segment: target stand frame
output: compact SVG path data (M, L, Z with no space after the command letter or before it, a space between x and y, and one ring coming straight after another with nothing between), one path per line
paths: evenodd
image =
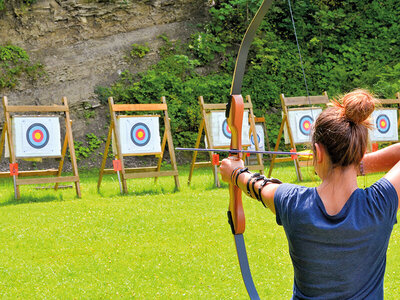
M180 189L179 177L176 160L171 130L170 121L168 114L166 98L162 95L160 104L115 104L112 97L108 98L109 107L111 120L106 143L99 175L97 189L100 190L103 175L108 174L113 174L117 173L120 186L120 191L122 195L128 193L127 183L127 179L140 178L147 178L154 177L155 183L159 177L166 176L172 176L174 177L176 189ZM123 154L121 145L119 124L117 120L117 113L128 112L154 112L159 111L163 112L164 127L164 133L161 144L161 153L139 153ZM157 166L144 167L140 168L126 168L124 161L124 156L143 156L146 155L153 155L158 156L158 161ZM111 141L115 142L115 160L120 161L120 170L108 169L105 168ZM161 166L167 142L171 162L172 170L161 171ZM119 115L118 117L124 117L127 115ZM128 115L132 117L135 117L135 115Z
M326 105L330 103L327 92L323 92L323 95L309 96L287 97L283 94L280 95L280 97L282 108L282 120L275 147L273 151L278 151L281 140L285 128L286 126L289 142L292 149L297 152L296 144L294 140L293 134L293 130L290 125L289 118L289 111L308 109L314 109L318 108L311 105ZM309 165L309 161L313 159L312 156L295 156L294 158L290 157L278 157L273 153L270 166L268 173L268 177L271 177L272 173L275 163L286 162L293 161L298 181L302 181L303 177L301 171L301 167ZM299 144L305 144L303 143L296 143Z
M5 122L3 126L0 143L0 158L6 145L8 147L10 164L16 164L19 158L16 155L15 147L13 139L12 124L12 114L16 116L20 113L57 113L64 116L65 122L65 135L61 150L61 156L54 156L60 159L58 169L54 169L27 171L18 171L16 175L11 175L11 170L7 172L0 172L0 177L8 177L12 176L14 181L14 194L16 199L20 199L20 185L47 184L54 184L54 190L60 189L59 183L73 182L75 186L77 197L81 199L80 183L74 145L69 108L66 96L62 98L62 105L58 105L38 106L34 105L16 106L8 105L8 100L5 95L2 99L4 112ZM67 150L69 149L73 174L73 176L61 176ZM37 156L32 159L39 158L46 158ZM35 117L46 115L35 115ZM5 143L7 137L7 144Z
M213 145L211 134L211 125L207 117L207 114L213 111L226 111L226 103L218 103L210 104L204 103L203 95L198 97L202 119L199 127L197 139L194 148L199 148L204 130L204 133L208 148L212 149L214 148L229 149L229 146L219 146L217 147ZM210 151L209 153L210 161L200 162L196 162L198 151L193 151L192 160L189 173L188 184L190 185L193 173L195 168L210 167L212 168L214 177L214 184L216 187L220 187L220 182L218 176L219 171L218 166L212 164L214 152ZM250 133L256 136L255 117L253 111L253 107L250 96L246 96L246 101L243 108L249 112ZM257 164L247 165L250 170L258 170L260 174L264 174L264 165L262 155L261 153L256 154L257 160ZM258 143L255 146L257 151L260 151ZM243 148L247 149L250 145L243 145Z
M377 108L388 109L394 109L396 108L392 105L397 105L397 112L398 110L397 117L397 129L399 132L400 126L400 92L395 93L395 98L391 99L377 99L380 103L380 107ZM370 138L368 146L368 152L372 152L372 144L375 143L379 144L380 143L392 143L397 142L400 140L384 141L372 141Z
M271 151L270 143L268 134L265 122L265 118L263 117L254 117L255 126L260 125L262 126L264 134L264 147L267 146L267 150L270 151ZM246 158L246 159L248 163L249 164L258 158L257 157L256 155L250 155L250 156ZM268 155L270 161L272 158L272 154L271 154ZM248 94L246 97L250 97Z

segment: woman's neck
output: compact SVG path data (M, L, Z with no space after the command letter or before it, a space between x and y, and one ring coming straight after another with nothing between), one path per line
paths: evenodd
M333 215L339 213L353 192L358 188L357 181L357 169L353 166L346 167L337 167L328 171L322 179L322 183L317 187L317 191L320 197L324 204L326 210L328 214Z

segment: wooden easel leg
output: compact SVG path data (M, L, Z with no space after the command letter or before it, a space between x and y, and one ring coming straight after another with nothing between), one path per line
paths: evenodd
M62 171L65 158L68 145L68 138L66 134L64 141L61 155L61 159L59 165L58 171L57 173L57 177L61 176ZM59 190L58 189L58 183L56 183L54 187L55 191Z
M68 142L71 159L71 163L73 171L74 176L78 177L78 180L74 182L75 184L76 193L79 199L80 197L81 199L81 195L78 168L76 160L74 144L72 132L71 123L69 112L69 109L67 109L65 113L66 134L68 138L67 139ZM67 97L63 97L62 100L63 104L68 108L68 106Z
M220 187L220 182L218 176L218 166L216 165L214 165L212 170L213 170L214 179L214 183L215 187ZM214 154L214 152L210 152L210 160L212 163L213 159L214 158L212 158Z
M284 128L285 121L283 119L282 121L278 135L276 144L274 150L274 151L278 151L280 142ZM268 178L272 177L271 176L275 161L276 157L275 153L272 157L268 174Z
M161 168L162 161L164 154L167 138L166 130L165 129L164 134L161 147L161 154L158 160L156 171L157 172L159 172ZM154 179L154 183L157 183L158 178L157 175Z
M188 181L188 185L190 185L192 177L194 170L195 165L197 156L197 151L194 151L193 153L191 165L189 175ZM199 148L201 140L202 134L204 127L205 122L203 119L202 121L199 128L198 133L197 140L196 138L195 148Z
M111 125L108 132L108 136L107 138L105 147L103 155L101 167L99 173L99 177L97 187L97 189L99 192L101 184L105 167L109 149L111 142L112 133L112 129ZM122 189L121 192L122 194Z

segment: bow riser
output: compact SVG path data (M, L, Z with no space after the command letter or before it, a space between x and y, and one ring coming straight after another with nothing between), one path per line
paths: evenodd
M232 95L228 120L228 124L230 128L231 132L231 142L230 149L242 150L242 127L244 108L244 104L243 99L241 95ZM233 184L229 184L230 199L229 210L232 215L232 219L234 227L233 229L235 234L242 234L245 230L245 218L242 201L242 190ZM229 155L237 158L235 159L242 159L242 154L240 151L239 153L231 154Z

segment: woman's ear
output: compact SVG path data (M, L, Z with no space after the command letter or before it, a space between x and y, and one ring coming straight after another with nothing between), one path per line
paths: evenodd
M323 160L325 153L323 146L317 143L314 144L316 155L316 161L317 163L321 163Z

